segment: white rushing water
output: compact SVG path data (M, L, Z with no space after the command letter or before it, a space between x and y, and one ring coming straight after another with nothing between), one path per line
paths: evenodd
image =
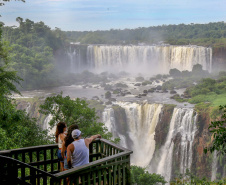
M180 173L184 174L186 171L186 169L190 169L192 161L192 144L194 140L195 134L197 130L196 125L196 120L197 116L193 116L193 109L179 108L175 108L172 117L169 130L166 141L164 145L160 150L161 155L160 156L160 160L156 172L164 176L166 181L168 181L171 179L172 167L172 161L174 145L173 139L179 132L181 136L180 149L180 161Z
M116 129L116 124L114 112L113 108L109 107L108 107L104 109L102 119L105 124L105 125L112 134L113 136L113 138L115 138L119 137L120 139L120 145L126 147L127 147L126 140L125 136L118 133Z
M212 167L211 180L212 181L216 180L217 166L217 151L215 150L213 154L213 158L212 161L213 159L212 163Z
M159 121L159 116L162 110L163 105L159 104L150 104L146 102L141 103L119 102L115 103L123 108L125 112L127 120L127 131L128 135L132 142L131 146L127 146L126 137L122 135L116 135L120 132L117 129L117 124L121 123L116 123L115 118L114 109L109 107L104 109L106 110L103 113L103 120L108 129L113 133L113 136L119 136L122 140L121 145L125 147L130 148L133 152L131 159L131 163L139 166L146 167L151 163L155 149L156 144L154 138L155 133L155 129ZM171 120L169 126L169 131L167 135L165 144L156 152L159 154L156 167L149 166L149 171L152 173L157 173L163 175L165 179L168 183L171 179L172 170L173 158L174 149L175 145L174 140L179 133L180 139L176 141L179 148L178 160L180 165L178 166L180 173L184 174L186 170L191 168L192 160L192 146L197 129L196 124L197 115L194 113L193 109L187 108L174 108Z
M128 129L127 132L130 138L133 142L133 145L129 146L126 145L125 136L120 135L121 141L121 145L129 148L133 150L133 155L132 153L131 159L132 163L140 166L145 167L149 164L152 158L153 154L155 150L155 139L154 141L155 128L158 122L160 113L162 108L162 104L148 104L147 102L141 103L143 104L124 102L117 102L116 104L120 106L125 109L126 116ZM103 119L105 122L105 124L108 128L113 134L117 132L115 122L113 109L106 108L103 114Z
M49 123L53 117L50 113L45 119L43 125L43 127L41 128L46 129L50 132L47 133L50 135L54 135L56 130L56 126L55 125L52 129L49 124Z
M197 64L201 64L204 70L211 71L212 65L212 49L200 46L141 46L129 45L125 46L103 45L88 45L87 48L86 58L88 65L89 69L100 69L104 70L115 69L121 69L138 72L142 72L153 71L160 73L168 73L170 69L175 68L181 70L192 70L193 65Z

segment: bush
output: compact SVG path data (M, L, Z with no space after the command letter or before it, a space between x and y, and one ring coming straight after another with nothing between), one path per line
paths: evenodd
M152 185L157 184L159 183L164 184L167 182L164 179L164 177L158 174L152 173L154 174L150 174L147 170L146 172L146 169L138 166L131 166L131 178L132 184L143 185Z
M144 78L140 76L138 78L137 76L135 80L138 82L143 82L144 80Z

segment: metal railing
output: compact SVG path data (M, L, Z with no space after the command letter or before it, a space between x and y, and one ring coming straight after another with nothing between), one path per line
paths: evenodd
M119 146L104 139L98 139L91 143L89 148L90 154L90 163L79 167L60 172L60 165L57 159L57 152L58 148L57 144L23 148L3 151L0 152L0 165L1 163L0 172L0 181L6 184L29 184L35 185L46 184L62 184L89 185L93 184L98 185L123 185L130 184L130 157L131 151ZM11 182L15 180L15 183Z

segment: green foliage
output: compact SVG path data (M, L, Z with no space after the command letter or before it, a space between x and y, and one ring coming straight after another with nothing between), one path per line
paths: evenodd
M112 29L108 31L85 31L87 32L70 31L66 32L67 37L76 42L81 42L85 44L96 44L94 43L103 44L137 44L143 42L149 44L157 43L163 41L172 45L186 45L190 44L194 45L211 46L215 48L226 48L226 26L224 22L220 22L204 24L194 24L192 23L187 25L183 24L175 25L166 25L147 27L148 28L141 27L134 29L114 30Z
M6 42L1 41L1 25L0 28L0 65L0 82L1 86L0 91L0 95L11 95L11 92L14 92L20 94L20 93L17 89L15 85L15 83L20 84L20 82L22 79L18 76L16 71L10 71L8 70L9 66L9 60L8 53L10 48L8 47Z
M10 98L11 92L20 93L16 88L15 83L19 83L21 79L17 76L16 71L11 71L7 68L9 63L7 50L4 44L1 39L1 28L0 30L0 88L0 141L1 145L0 146L0 150L16 148L43 144L47 144L49 141L46 130L44 131L36 125L36 120L29 117L25 111L19 110L16 109L16 105L13 99Z
M107 99L111 98L111 92L109 91L108 90L105 94L105 98Z
M122 83L117 83L116 82L115 87L120 88L127 88L128 86L126 84Z
M6 5L4 3L4 2L8 2L12 0L3 0L3 2L0 2L0 6ZM25 0L17 0L20 1L25 2Z
M174 95L172 98L180 102L187 101L190 103L195 104L203 103L203 102L212 104L212 106L218 106L222 104L226 99L225 100L226 94L226 74L224 71L220 72L219 71L219 75L213 76L206 71L202 70L202 66L199 64L195 65L194 66L192 72L184 71L181 72L182 76L178 75L174 75L174 78L169 80L169 81L164 82L162 86L162 89L170 90L182 88L186 88L185 92L184 93L184 98L182 98L178 95ZM177 70L173 70L175 74L177 74ZM172 69L171 72L172 74ZM202 78L205 77L207 78Z
M19 23L19 27L3 27L3 40L9 42L11 49L9 56L13 62L11 62L10 66L11 70L18 71L18 75L25 80L21 83L23 88L27 89L40 88L52 85L58 85L58 75L56 70L54 67L55 64L54 61L53 53L64 46L65 38L63 33L58 29L52 30L42 22L35 23L28 19L24 20L19 17L16 19Z
M187 169L185 174L183 175L184 174L179 174L175 179L170 182L171 185L192 185L190 184L199 185L224 185L226 182L226 178L225 178L221 180L214 181L212 182L210 181L206 178L205 177L201 179L196 176Z
M0 148L1 150L6 149L18 148L31 146L42 145L50 143L50 139L47 135L47 131L43 131L36 123L36 119L33 119L29 117L25 111L19 110L16 109L16 105L10 100L6 98L2 97L0 99L0 137L1 143Z
M158 174L152 173L154 174L150 174L150 173L145 170L147 169L137 166L131 166L131 178L132 184L143 185L148 185L161 184L165 184L166 182L162 176Z
M144 77L138 76L140 77L136 77L135 80L138 82L143 82L144 81Z
M169 76L176 77L180 77L181 75L181 71L177 70L179 69L173 68L175 69L170 69L169 74L171 75Z
M107 128L106 127L105 128L103 123L97 122L98 116L97 118L96 113L94 107L93 109L89 108L87 102L84 100L77 98L76 100L72 100L69 96L63 97L63 93L61 91L61 93L55 96L47 97L45 100L44 104L40 105L40 113L47 115L51 114L53 116L49 124L52 126L56 125L58 122L62 121L66 122L68 126L72 125L73 124L78 124L79 127L83 133L84 137L96 134L100 134L107 139L108 139L112 136L111 133L107 132Z
M226 154L226 105L222 105L224 106L220 106L219 110L221 111L221 119L218 121L212 121L210 127L209 125L209 129L212 134L214 139L212 144L213 145L209 147L204 149L204 151L206 154L208 150L209 151L212 153L215 149L216 150L220 153L224 155Z
M226 79L224 75L224 73L219 73L219 75L215 78L219 78L217 79L205 78L199 81L197 85L193 86L190 87L186 89L185 93L189 95L191 98L191 99L187 101L190 103L194 103L209 102L214 106L219 106L223 102L225 101L226 89Z

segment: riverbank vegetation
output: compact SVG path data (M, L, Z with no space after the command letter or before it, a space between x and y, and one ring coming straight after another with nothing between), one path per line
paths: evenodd
M174 90L182 88L186 88L186 89L182 95L177 94L170 97L180 102L188 102L194 104L205 103L209 103L213 106L218 106L222 104L225 100L226 94L226 72L222 71L217 74L211 74L204 70L202 70L202 66L198 64L193 66L193 68L191 72L186 71L186 76L184 71L180 71L176 69L172 69L170 70L170 74L173 78L168 81L164 82L162 86L162 89L167 90Z

